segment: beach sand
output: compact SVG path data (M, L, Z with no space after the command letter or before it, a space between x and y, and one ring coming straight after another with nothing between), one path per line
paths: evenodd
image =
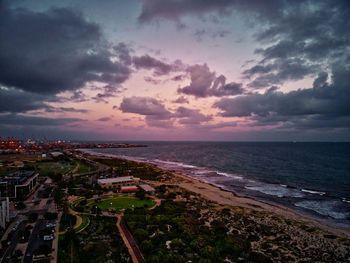
M289 208L281 206L269 204L246 197L241 197L234 193L220 189L220 188L193 178L178 174L172 174L177 178L168 182L170 184L175 184L189 191L191 191L201 195L202 197L222 205L236 206L260 211L271 212L282 217L304 223L342 237L350 238L350 229L332 226L324 222L317 221L317 220L306 215L301 214Z

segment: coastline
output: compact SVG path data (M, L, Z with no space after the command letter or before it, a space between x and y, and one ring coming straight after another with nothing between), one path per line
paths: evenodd
M277 216L316 228L328 233L334 234L340 237L350 238L350 228L345 228L329 224L323 221L320 221L306 214L301 213L285 206L267 203L253 199L253 198L241 196L238 194L221 188L209 182L174 172L158 166L158 165L135 159L137 158L125 158L111 154L106 154L88 151L90 149L77 149L80 151L91 156L121 159L135 162L154 167L160 170L171 174L172 178L170 180L161 182L161 183L153 181L146 181L150 184L154 185L154 186L162 184L176 185L184 189L198 194L203 198L224 206L237 207L267 213L272 213Z
M178 183L178 186L201 195L204 199L210 200L222 205L226 205L234 207L241 207L253 210L272 213L297 222L307 224L320 229L343 237L350 238L350 229L333 226L304 214L299 213L296 211L284 206L270 204L247 197L239 196L238 194L225 190L206 182L186 176L170 172L178 178L181 178L182 182ZM157 168L163 170L165 169L159 168Z

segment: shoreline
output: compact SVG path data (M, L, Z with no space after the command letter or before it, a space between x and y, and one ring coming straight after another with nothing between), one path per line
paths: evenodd
M209 183L183 175L171 172L175 176L184 180L190 181L189 183L185 182L178 184L181 187L193 192L200 194L204 198L218 203L222 205L227 205L235 207L240 207L265 212L270 212L288 219L302 223L308 224L320 229L343 237L350 238L350 229L331 225L325 223L305 214L300 213L294 210L284 206L271 204L256 200L252 198L241 196L236 193L231 192ZM164 170L164 169L157 167L159 169Z
M157 169L170 173L170 174L175 177L165 182L159 183L152 181L146 181L149 183L154 185L161 184L171 184L176 185L185 189L199 194L201 197L225 206L239 207L252 210L263 212L273 213L286 219L295 221L298 223L303 223L327 232L346 238L350 238L350 228L346 228L339 226L332 225L308 215L279 204L272 204L254 199L250 197L246 197L224 189L209 182L207 182L160 167L155 164L138 160L135 158L125 158L113 155L114 154L105 154L89 151L89 149L80 149L78 150L91 156L119 159L136 162L145 165L153 166Z

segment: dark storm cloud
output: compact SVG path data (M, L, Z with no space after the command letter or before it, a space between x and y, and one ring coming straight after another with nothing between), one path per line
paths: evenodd
M295 1L286 1L272 0L266 1L254 0L250 1L238 0L234 1L226 0L213 1L209 0L152 0L143 2L142 12L139 18L140 22L148 22L154 19L178 20L185 15L195 15L202 16L210 13L219 16L231 15L232 12L246 20L248 25L255 27L255 33L254 38L264 47L256 49L256 54L262 57L258 63L243 72L244 76L251 79L249 86L255 88L264 88L276 84L280 84L290 80L298 80L308 76L317 76L319 72L329 69L333 64L346 65L350 64L350 30L350 1L343 0L328 1L324 0L316 1L305 0ZM204 30L197 32L197 36L203 36Z
M180 118L179 123L182 124L188 125L199 124L202 122L207 122L211 120L212 118L212 116L207 116L201 113L200 112L199 110L195 110L184 107L180 107L176 109L177 110L173 113L173 117L178 118Z
M104 93L97 93L92 99L99 103L99 102L108 103L107 99L113 97L115 97L121 92L122 88L118 85L107 85L102 88L103 92Z
M171 114L165 107L162 103L155 99L150 97L134 97L136 96L129 98L124 98L121 104L120 103L120 108L122 112L133 113L146 116L153 116L157 119L168 119L172 115Z
M261 16L273 18L273 17L277 17L283 12L283 8L286 4L286 1L274 0L267 0L263 1L259 0L242 1L226 0L218 0L214 1L210 0L143 0L142 12L139 17L139 21L142 23L149 22L155 19L179 20L180 17L186 15L196 15L201 16L210 13L215 13L221 15L230 15L233 10L242 11L251 11L255 12L255 15L261 17Z
M245 76L250 77L257 76L250 86L257 88L264 87L274 84L282 83L288 80L297 80L312 75L316 76L322 70L332 67L333 64L344 65L350 64L346 60L349 56L350 34L349 30L350 22L348 18L350 15L350 1L303 1L298 3L292 3L285 7L285 12L278 17L267 17L269 25L267 29L263 30L256 34L256 39L263 43L268 43L267 47L257 49L256 53L262 57L262 60L256 65L248 69L244 72Z
M304 60L298 59L286 59L284 60L278 60L271 64L263 65L256 65L249 69L244 71L243 74L250 78L257 75L257 76L248 86L255 88L260 88L269 86L272 84L281 84L287 80L298 80L303 78L308 75L313 75L320 67L313 65L305 65L307 64Z
M163 104L159 101L153 98L149 97L132 97L130 98L124 98L120 106L121 112L129 113L133 113L145 116L145 120L148 125L156 127L167 128L172 127L175 119L178 119L180 124L191 125L195 124L199 124L202 122L206 122L212 119L212 116L207 116L202 114L197 110L181 107L177 108L174 112L167 110Z
M163 75L167 75L172 72L179 71L182 67L182 62L180 61L176 61L172 64L166 63L162 61L148 55L138 57L136 56L133 57L133 63L137 70L138 69L143 69L154 70L154 75L159 76Z
M42 117L26 116L14 114L6 114L4 115L0 115L0 121L1 125L20 126L58 126L65 125L76 122L84 121L83 119L75 118L50 118Z
M334 68L331 83L327 83L327 74L323 72L319 74L318 78L314 81L313 88L296 90L285 93L278 91L275 87L268 90L263 94L256 93L237 97L232 99L226 98L220 100L213 105L222 110L221 115L227 117L248 117L254 121L253 125L275 125L279 123L284 123L284 127L323 127L327 126L331 128L333 124L339 123L343 120L350 118L350 87L349 83L350 69L338 68ZM349 121L345 121L342 126L346 125ZM324 120L333 120L331 121L323 121Z
M142 14L138 17L140 22L148 22L154 19L161 18L173 20L177 20L180 16L188 14L199 14L211 11L219 11L223 13L227 10L227 6L231 5L233 1L227 0L218 0L214 1L208 0L193 0L189 1L185 0L169 0L165 1L161 0L143 0Z
M99 26L86 20L79 14L67 9L52 9L45 12L35 12L24 9L9 9L3 1L0 10L0 82L3 86L32 93L34 98L38 94L54 97L64 91L74 91L74 99L81 100L81 91L76 91L92 80L112 85L123 83L129 77L132 71L129 67L128 50L124 43L117 45L114 50L109 47L102 35ZM34 109L35 102L30 105L17 107L22 108ZM43 105L37 105L39 109ZM40 99L41 103L46 100Z
M196 97L202 97L216 96L218 97L243 94L244 90L241 83L226 83L226 78L222 75L216 77L216 72L211 72L207 65L205 64L203 65L197 65L189 66L186 70L189 75L191 80L190 85L182 88L178 88L178 93L184 93L182 94L192 95Z
M49 106L46 110L46 112L64 112L62 113L66 112L83 113L88 113L89 111L90 110L82 109L78 109L70 107L55 107Z
M7 89L0 87L0 112L23 112L40 109L47 109L50 107L42 101L45 100L50 99L46 96L38 94L32 94L28 92L18 90L13 88Z

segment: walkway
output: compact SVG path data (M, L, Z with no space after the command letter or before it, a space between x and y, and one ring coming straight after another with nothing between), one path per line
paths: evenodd
M132 235L129 231L126 225L122 215L117 215L118 220L116 225L124 242L127 247L130 254L134 263L142 263L146 262L135 240Z

